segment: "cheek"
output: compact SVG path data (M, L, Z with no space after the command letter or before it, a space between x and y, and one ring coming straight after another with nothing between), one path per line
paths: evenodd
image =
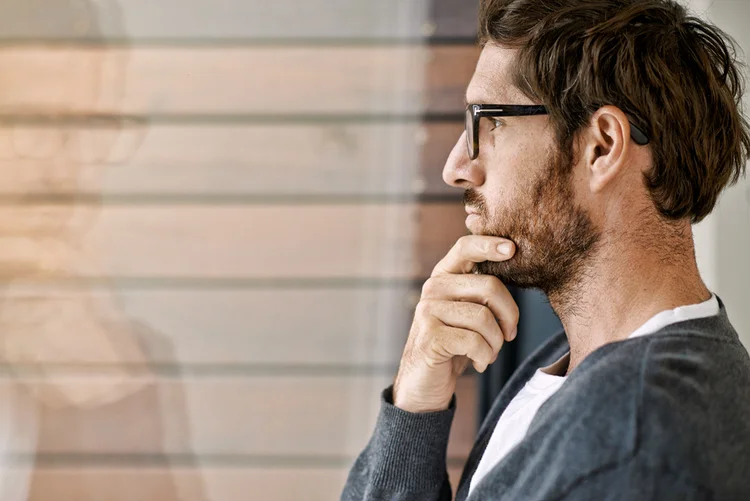
M515 125L495 136L492 150L487 162L486 190L483 190L489 207L505 208L528 204L534 195L531 191L539 180L547 176L553 165L554 155L554 141L547 129L542 127L530 127L524 130Z
M488 204L492 206L500 206L521 203L531 196L530 191L535 184L537 179L545 172L548 167L546 159L529 149L507 151L500 160L496 162L487 174L485 190Z

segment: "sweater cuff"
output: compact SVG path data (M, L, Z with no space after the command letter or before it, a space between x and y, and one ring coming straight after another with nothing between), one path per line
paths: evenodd
M399 491L422 491L440 485L446 474L446 460L448 439L456 407L456 395L452 396L448 409L439 411L420 413L408 412L393 405L393 384L381 393L381 408L370 447L370 451L377 451L377 457L373 458L373 481L377 486Z

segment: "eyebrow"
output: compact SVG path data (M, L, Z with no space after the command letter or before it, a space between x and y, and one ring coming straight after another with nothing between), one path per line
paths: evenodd
M485 99L479 99L471 102L471 104L490 104L490 101ZM468 96L465 94L463 99L464 103L464 107L468 106L469 102L467 98Z
M471 104L496 104L500 103L509 105L507 96L513 95L513 86L503 82L491 82L490 85L482 85L481 80L476 86L478 92L486 97L490 93L490 99L481 98L471 102ZM463 98L465 107L469 105L468 96L469 86L466 87Z
M464 105L467 106L468 106L469 103L468 98L468 93L465 93L464 96ZM479 100L477 101L472 101L471 104L486 104L485 100Z
M471 102L471 104L495 104L501 102L502 102L502 100L492 99L481 99L481 98ZM468 106L470 104L468 100L468 93L465 93L463 99L464 103L464 107Z

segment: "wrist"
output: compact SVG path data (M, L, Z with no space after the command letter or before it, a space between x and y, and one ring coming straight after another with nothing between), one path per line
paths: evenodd
M394 385L392 397L393 399L391 403L396 407L407 412L416 413L423 413L444 411L450 408L453 398L453 391L446 396L429 398L419 397L415 397L401 387L397 389Z

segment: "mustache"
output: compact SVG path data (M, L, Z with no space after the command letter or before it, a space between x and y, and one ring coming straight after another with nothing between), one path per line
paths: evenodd
M463 197L463 205L471 207L477 210L479 214L484 215L486 207L485 202L481 194L480 194L475 190L470 188L465 191Z

